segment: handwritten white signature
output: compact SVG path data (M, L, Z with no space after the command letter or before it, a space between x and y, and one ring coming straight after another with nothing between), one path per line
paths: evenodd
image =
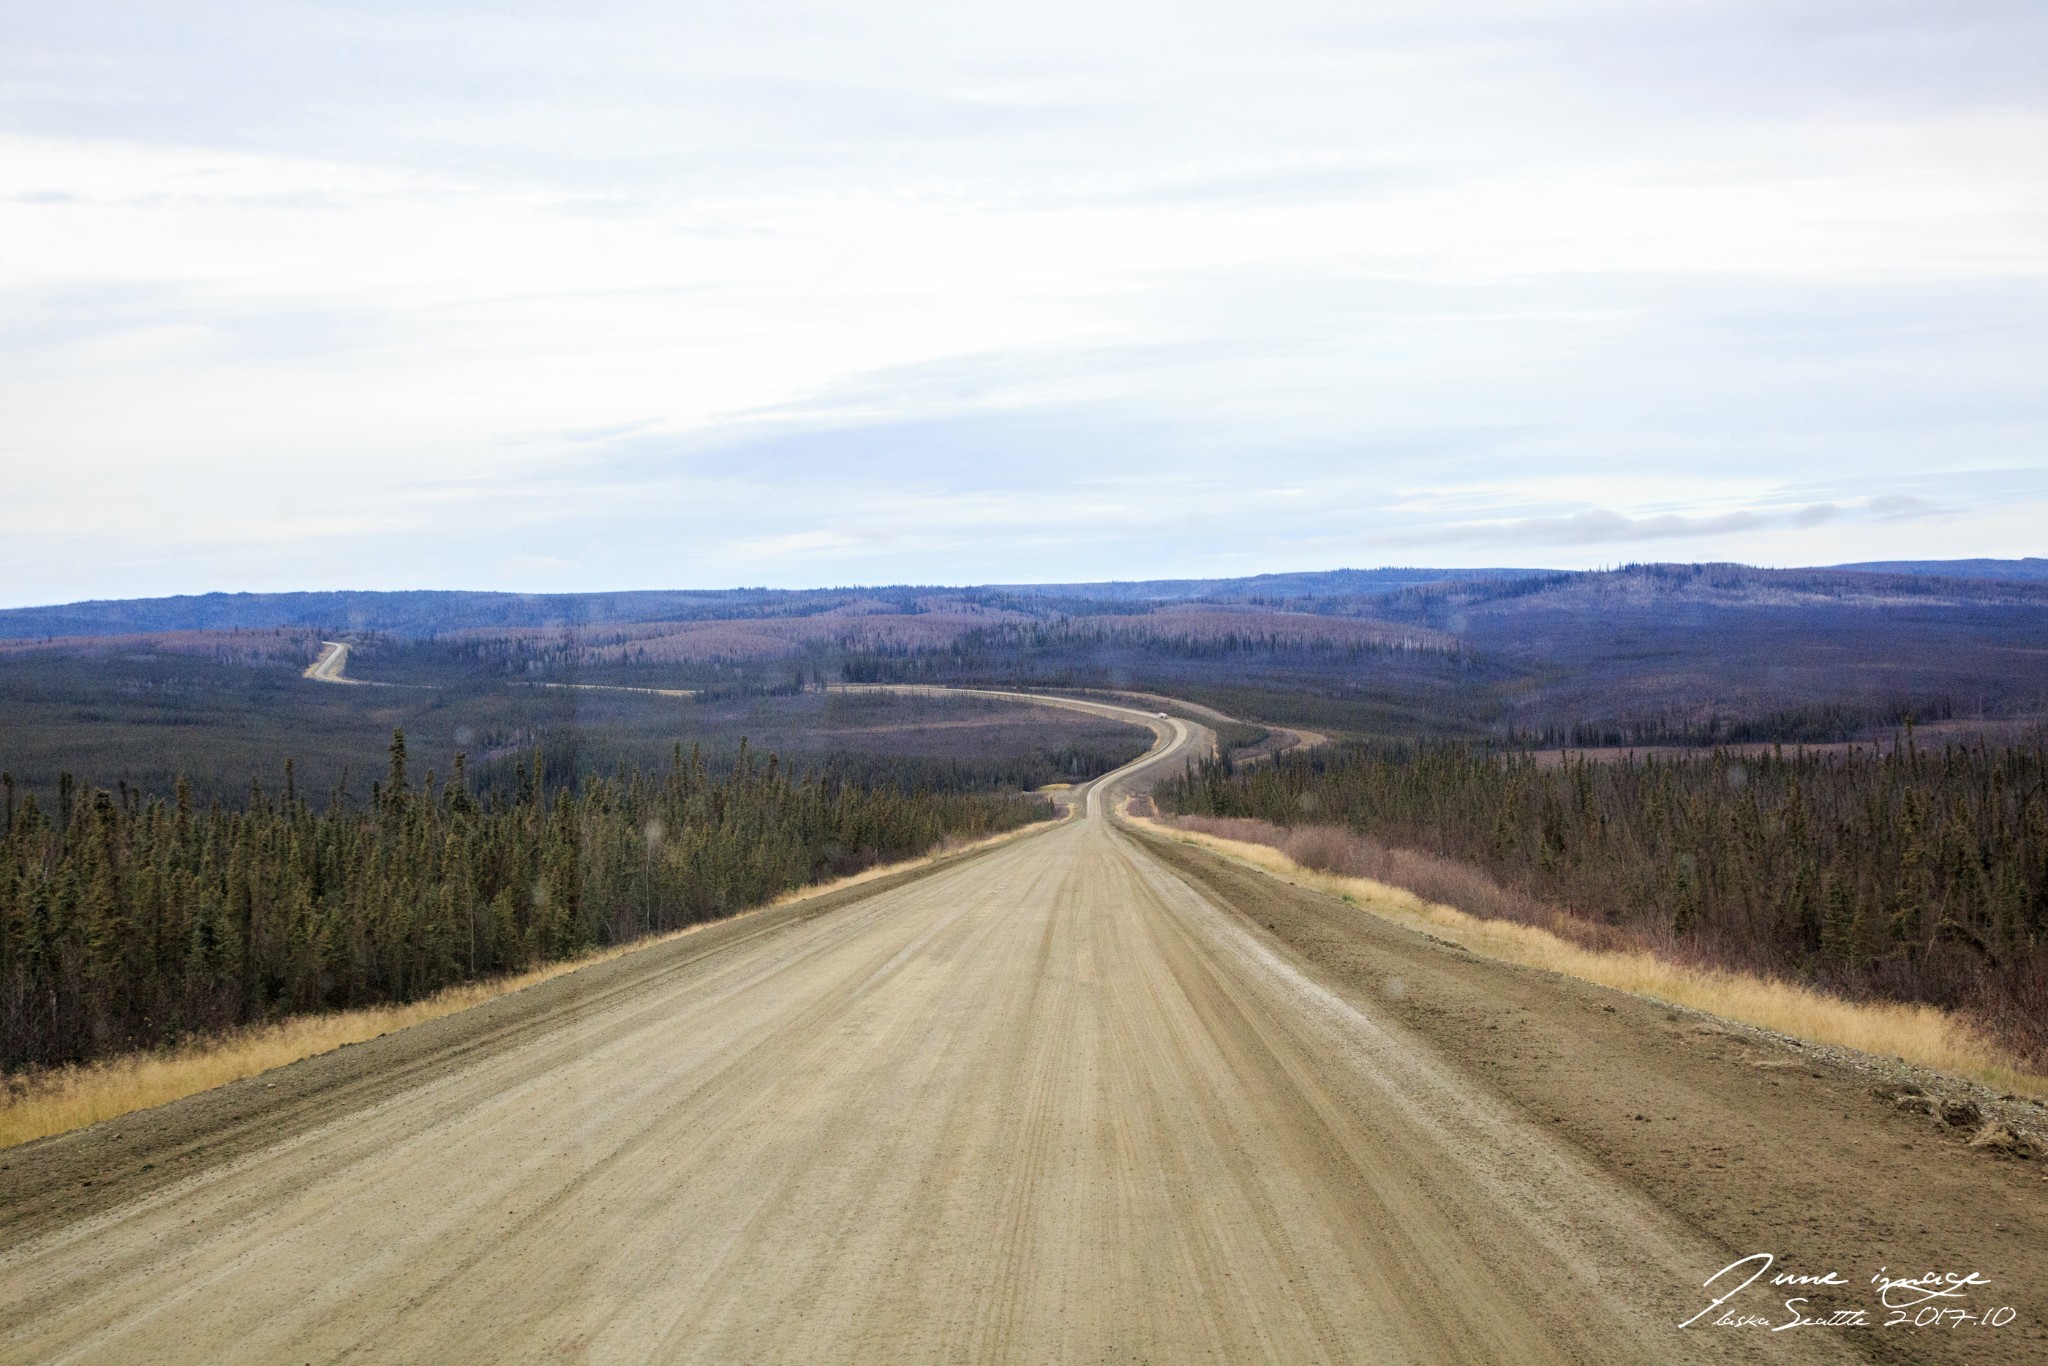
M2017 1316L2011 1305L1979 1309L1965 1302L1970 1291L1990 1286L1980 1273L1933 1270L1894 1276L1884 1267L1868 1279L1875 1288L1875 1309L1886 1315L1881 1323L1873 1321L1871 1306L1852 1305L1813 1309L1816 1290L1840 1299L1854 1284L1833 1270L1817 1273L1773 1270L1777 1262L1774 1253L1760 1252L1736 1260L1707 1278L1702 1288L1719 1292L1705 1307L1679 1325L1736 1328L1760 1328L1775 1332L1811 1327L1858 1328L2003 1327ZM1767 1276L1769 1288L1804 1292L1784 1299L1782 1317L1729 1307L1736 1298Z

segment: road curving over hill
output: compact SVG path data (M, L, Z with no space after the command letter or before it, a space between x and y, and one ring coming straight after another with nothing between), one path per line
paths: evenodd
M344 642L323 641L321 655L303 671L302 676L312 681L336 684L352 684L359 681L345 677L344 672L350 647Z
M1820 1329L1776 1336L1679 1329L1730 1249L1457 1057L1275 937L1257 903L1114 821L1117 794L1208 745L1189 721L1080 702L1151 726L1160 742L1146 759L1084 790L1072 820L916 876L735 920L470 1013L91 1130L0 1154L0 1358L9 1361L1110 1361L1631 1362L1850 1359L1857 1346ZM1470 988L1505 970L1417 943Z
M350 677L345 673L351 648L345 641L323 641L321 655L302 672L302 677L312 681L330 684L350 686L379 687L401 686Z

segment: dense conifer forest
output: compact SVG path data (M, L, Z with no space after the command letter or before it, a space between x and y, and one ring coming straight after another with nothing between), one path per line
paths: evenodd
M78 1061L279 1016L417 998L443 987L730 914L807 882L922 853L949 837L972 838L1050 816L1050 804L1016 797L852 781L843 773L801 773L746 750L723 772L678 748L665 770L551 785L539 757L512 791L476 793L459 757L451 779L410 779L402 731L391 743L389 775L363 804L335 791L318 807L294 787L289 764L281 793L252 789L245 803L198 805L185 784L167 798L64 781L52 810L7 782L0 848L0 1061L7 1070Z
M1853 996L1924 1002L1971 1013L2037 1059L2048 1056L2048 737L2020 745L1919 748L1908 735L1897 747L1633 758L1541 764L1534 755L1453 744L1334 747L1239 771L1214 761L1159 789L1161 807L1180 814L1251 818L1284 825L1340 824L1382 843L1479 865L1509 893L1505 912L1541 922L1561 909L1582 934L1811 982Z

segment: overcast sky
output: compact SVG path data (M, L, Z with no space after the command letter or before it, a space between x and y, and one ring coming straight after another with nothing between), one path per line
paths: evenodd
M0 3L0 604L227 589L467 587L523 590L1154 577L1390 564L1587 566L1651 558L1796 563L2048 552L2048 7L2035 0L1777 0L1017 5L490 3L76 3Z

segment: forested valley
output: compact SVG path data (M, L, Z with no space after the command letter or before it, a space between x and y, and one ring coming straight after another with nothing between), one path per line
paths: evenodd
M338 789L317 805L296 788L289 763L278 793L253 787L245 802L197 804L185 783L165 797L65 780L53 805L6 783L0 839L0 1063L8 1070L84 1061L285 1015L416 999L439 989L731 914L799 886L1052 816L1047 801L925 783L863 782L841 770L800 771L742 747L728 767L680 750L660 769L554 784L538 754L510 790L477 790L459 755L450 777L411 780L402 730L392 739L388 776L360 803Z
M1240 773L1212 767L1178 790L1182 808L1295 823L1331 820L1373 840L1484 870L1527 917L1563 914L1587 933L1816 982L1836 991L1967 1007L2048 1048L2042 941L2041 747L2006 747L2048 708L2048 588L2032 581L1654 564L1595 574L1496 572L1284 576L1231 583L614 596L554 600L467 595L182 599L0 615L0 768L12 773L0 826L0 1064L10 1069L96 1057L296 1012L392 1002L749 905L791 885L1027 818L1016 790L1094 778L1143 752L1150 735L1116 721L970 698L873 692L845 685L879 681L1163 693L1243 719L1218 733L1233 747L1288 726L1355 743ZM1696 748L1689 757L1546 767L1520 746L1863 742L1912 717L1991 748L1748 758ZM410 737L413 766L443 775L355 797L396 726ZM347 687L302 676L331 642L347 644ZM757 755L731 766L741 736Z
M1462 881L1455 903L1466 911L1524 919L1605 947L1640 946L1699 962L1800 980L1852 997L1922 1002L1968 1013L2035 1062L2048 1058L2048 736L2017 744L1918 747L1908 733L1900 745L1824 751L1731 752L1541 763L1533 754L1452 743L1337 746L1239 770L1214 761L1158 789L1161 808L1178 815L1245 818L1287 826L1340 825L1367 839L1344 872L1407 882L1427 897L1434 858L1477 866L1496 884L1491 894Z

